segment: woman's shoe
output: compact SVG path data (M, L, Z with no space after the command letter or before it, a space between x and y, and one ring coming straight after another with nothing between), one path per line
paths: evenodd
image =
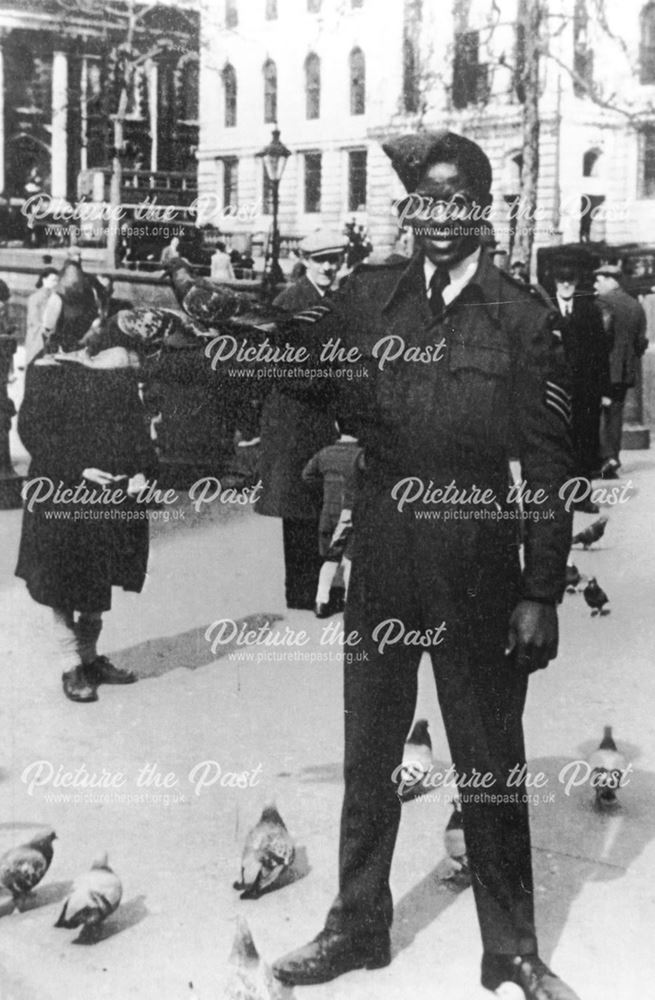
M98 700L97 690L97 686L88 675L84 666L81 664L73 669L62 674L62 681L64 693L69 700L77 702L92 702Z
M115 666L106 656L98 656L92 663L85 668L91 680L97 685L101 684L120 685L135 683L138 679L137 675L128 669Z

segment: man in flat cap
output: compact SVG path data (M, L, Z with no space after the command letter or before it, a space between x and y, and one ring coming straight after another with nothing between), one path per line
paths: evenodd
M318 578L322 562L317 543L321 503L321 495L303 480L302 471L312 456L322 448L335 442L338 437L333 413L310 395L300 399L276 384L262 402L258 472L262 482L262 490L256 509L259 514L282 518L286 601L290 609L313 609ZM330 293L347 245L347 237L337 231L321 229L307 236L299 246L306 265L306 274L282 291L274 301L274 306L292 314L320 303Z
M446 131L398 138L384 147L409 193L399 212L415 231L413 259L359 267L337 295L297 318L307 326L306 342L339 338L344 350L359 349L356 377L333 379L337 408L352 419L365 456L355 499L353 565L345 617L344 676L345 699L345 794L341 822L338 893L323 929L312 942L275 963L275 975L288 986L325 982L353 969L388 965L393 906L388 877L402 808L398 784L404 745L415 711L418 666L423 652L430 654L446 733L459 782L465 836L483 942L482 983L491 991L507 980L518 984L528 1000L576 1000L575 994L539 959L535 929L527 797L508 780L525 764L522 718L529 674L557 656L557 604L563 595L572 521L558 492L571 473L570 404L547 304L491 264L483 246L490 233L491 167L478 145ZM515 503L508 489L508 460L519 456L524 482L524 566L521 571ZM470 788L473 774L485 775L485 788Z
M595 288L602 308L608 311L611 321L613 339L609 357L610 387L607 402L603 409L601 427L602 477L609 479L618 479L623 420L623 409L628 389L636 384L639 360L648 346L646 331L646 316L642 306L624 290L621 284L622 272L618 265L606 264L595 271Z

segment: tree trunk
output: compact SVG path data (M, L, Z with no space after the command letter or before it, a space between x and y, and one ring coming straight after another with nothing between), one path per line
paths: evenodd
M540 29L543 12L540 0L519 0L518 19L524 25L525 53L521 75L524 98L522 105L522 160L521 183L514 253L515 259L522 259L529 269L533 249L539 174L539 140L540 130L539 107Z

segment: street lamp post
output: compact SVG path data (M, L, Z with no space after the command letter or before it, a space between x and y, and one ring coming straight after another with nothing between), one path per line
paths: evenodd
M273 211L272 224L272 241L270 265L268 272L264 275L264 285L271 291L285 279L279 263L280 243L280 235L278 225L279 197L279 186L286 164L287 159L291 156L291 151L280 142L280 130L276 127L272 133L272 141L255 155L263 159L264 168L271 184L272 190L272 207Z

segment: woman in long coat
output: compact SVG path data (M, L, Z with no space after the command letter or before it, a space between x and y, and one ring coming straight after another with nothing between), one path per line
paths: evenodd
M24 490L25 507L16 575L24 579L32 599L51 608L63 673L64 694L73 701L96 701L99 683L131 683L137 676L112 665L105 656L98 656L96 646L102 625L102 614L110 609L112 586L139 593L144 585L148 556L148 522L146 508L136 499L148 478L156 476L156 460L138 390L139 361L145 342L152 348L164 328L154 311L136 310L122 313L110 321L113 345L92 358L85 352L40 359L27 369L25 395L18 419L19 434L32 459Z

